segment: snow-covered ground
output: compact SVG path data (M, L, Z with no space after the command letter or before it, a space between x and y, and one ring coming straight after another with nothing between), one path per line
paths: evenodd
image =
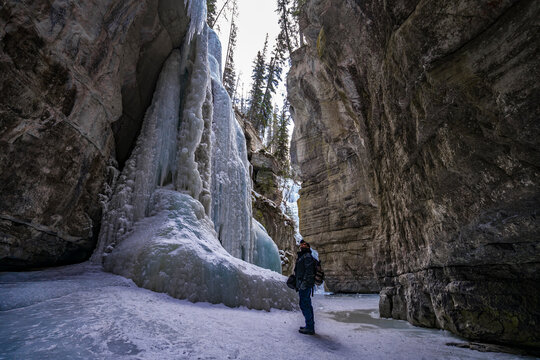
M317 295L313 298L315 311L317 336L302 335L296 331L303 321L302 313L277 310L268 312L201 303L192 303L137 287L131 281L119 276L103 272L99 267L86 263L77 265L34 272L0 274L0 359L216 359L491 359L517 359L522 357L498 353L483 353L471 350L447 346L446 343L463 341L446 332L414 327L405 322L378 318L376 295L334 296Z

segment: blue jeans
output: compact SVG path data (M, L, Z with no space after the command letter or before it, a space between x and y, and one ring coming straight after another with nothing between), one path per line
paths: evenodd
M306 329L314 331L314 316L313 309L311 301L311 288L303 290L299 290L299 303L302 313L305 318L306 324Z

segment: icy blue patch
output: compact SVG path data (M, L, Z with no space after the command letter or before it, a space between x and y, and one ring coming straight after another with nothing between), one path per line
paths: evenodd
M263 226L256 219L252 219L253 223L254 237L254 254L253 263L258 266L277 272L281 274L281 264L278 247L267 233Z

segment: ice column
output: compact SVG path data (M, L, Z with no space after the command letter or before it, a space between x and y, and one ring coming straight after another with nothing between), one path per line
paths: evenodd
M177 155L178 167L175 183L175 189L185 192L201 202L208 215L211 201L210 190L210 183L211 130L212 108L210 88L210 77L208 73L208 27L196 36L193 45L187 39L184 48L186 52L188 47L192 50L187 54L181 69L190 75L185 93L185 99L184 108L180 122L180 128L178 138L179 147Z
M234 256L253 263L253 241L251 235L251 221L252 217L251 204L251 190L250 165L247 158L247 152L244 134L235 117L230 98L221 82L220 59L221 50L215 33L211 30L209 34L210 49L209 58L212 81L212 90L214 102L213 117L213 123L214 145L212 155L212 204L211 215L220 241L225 249Z
M190 43L195 34L200 34L203 30L205 26L207 17L207 9L205 0L184 0L184 3L187 7L188 16L190 17L190 25L186 39L188 43Z

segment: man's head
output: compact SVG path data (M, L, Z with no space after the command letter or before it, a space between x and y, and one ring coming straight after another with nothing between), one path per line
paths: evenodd
M301 240L300 243L300 248L303 249L309 249L310 247L309 243L305 242L307 241Z

